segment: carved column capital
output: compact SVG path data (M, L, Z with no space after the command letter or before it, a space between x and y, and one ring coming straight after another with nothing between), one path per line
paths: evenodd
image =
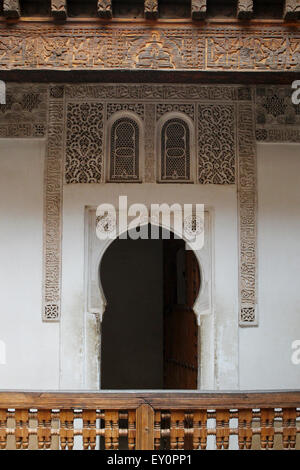
M51 12L52 16L56 19L66 19L67 15L67 5L66 0L51 0Z
M20 5L19 0L4 0L3 3L3 12L4 16L11 18L19 18L21 14Z
M158 17L158 0L144 0L144 14L146 19L157 19Z
M207 9L207 1L205 0L192 0L191 7L191 9L192 19L196 20L203 19L205 18Z
M284 14L284 19L287 20L296 20L300 19L300 0L287 0L285 1Z
M240 19L249 19L252 17L253 13L253 0L238 0L237 11L237 17Z
M112 0L98 0L97 7L98 16L102 18L111 18L112 16Z

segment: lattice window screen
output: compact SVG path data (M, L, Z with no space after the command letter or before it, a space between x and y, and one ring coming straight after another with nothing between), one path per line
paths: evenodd
M161 181L185 181L190 179L190 132L188 124L183 120L178 118L174 118L169 120L163 125L161 133Z
M113 124L111 130L110 153L110 170L109 177L110 181L138 181L139 177L139 126L133 119L126 117L116 120Z

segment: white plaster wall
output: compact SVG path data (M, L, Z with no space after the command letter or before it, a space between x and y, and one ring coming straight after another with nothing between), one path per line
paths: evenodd
M62 283L61 355L61 388L67 389L98 388L97 375L91 373L88 361L92 361L97 353L90 344L95 344L95 337L86 337L86 332L92 330L86 326L96 323L93 314L84 313L84 224L85 206L96 207L103 202L117 204L119 195L127 195L129 204L139 202L148 205L152 203L204 203L211 213L212 219L212 236L214 279L213 299L215 314L202 320L211 324L212 328L216 325L215 336L211 338L201 338L205 349L205 359L212 366L212 378L202 386L206 388L234 389L238 387L238 308L237 304L238 292L237 217L237 196L235 187L165 184L81 184L81 185L64 185L63 222ZM90 350L94 352L92 358Z
M0 321L0 341L5 342L6 358L4 365L0 360L0 389L57 389L59 385L59 324L42 323L41 316L42 256L43 187L43 175L45 148L45 141L37 139L0 139L0 294L1 298Z
M245 389L284 389L299 388L300 382L300 365L293 365L291 361L292 350L291 345L294 340L300 340L300 290L299 286L300 274L300 144L259 144L258 149L258 269L259 283L258 295L259 327L240 329L240 388Z

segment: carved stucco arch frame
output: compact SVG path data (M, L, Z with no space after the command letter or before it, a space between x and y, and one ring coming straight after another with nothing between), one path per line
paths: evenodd
M111 151L111 133L113 125L115 122L123 118L127 118L131 119L135 121L138 127L139 131L139 138L138 142L139 148L139 160L138 179L135 183L142 183L144 180L145 155L144 132L144 123L140 116L133 111L129 110L121 110L113 113L107 121L106 125L105 142L104 153L105 157L103 162L104 168L105 181L109 183L113 183L115 182L110 180ZM134 181L130 180L127 182L131 183ZM116 180L115 183L121 182ZM124 179L123 183L127 183Z
M195 152L196 147L195 136L196 136L195 127L195 123L188 115L183 112L179 111L168 111L162 115L159 119L156 124L155 149L155 154L157 155L156 170L157 173L156 178L157 182L162 183L172 183L172 180L163 181L161 178L161 170L160 172L162 155L161 154L161 147L162 129L165 123L170 120L175 119L179 119L185 122L189 128L190 138L190 175L189 180L185 181L181 180L174 180L174 183L182 183L195 182L197 173L196 150Z
M199 331L198 338L202 345L198 349L199 356L198 359L198 388L203 389L214 389L214 350L213 346L214 342L214 311L212 299L213 273L213 269L211 243L211 219L210 214L207 210L205 213L205 242L203 248L197 251L193 250L197 260L200 271L201 279L201 285L195 302L193 308L196 318ZM99 338L98 347L100 352L101 344L101 325L107 304L104 291L101 283L100 272L100 268L103 257L108 249L116 239L107 239L105 240L98 240L98 245L90 255L94 260L91 267L91 258L88 262L87 282L86 286L87 306L87 314L95 316L99 321ZM190 243L180 234L173 227L169 228L153 220L149 216L148 220L144 220L141 225L145 225L150 224L162 227L178 235L188 244ZM100 369L101 359L99 355L98 364L98 383L100 383ZM86 340L94 336L87 329L86 334ZM126 229L117 233L117 237L128 230ZM93 323L88 323L92 329L94 328ZM95 224L89 230L93 229L95 232ZM131 228L134 228L135 224L131 223ZM94 213L97 211L93 209Z

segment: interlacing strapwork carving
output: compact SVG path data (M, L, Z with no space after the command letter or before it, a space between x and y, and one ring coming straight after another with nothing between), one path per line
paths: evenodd
M67 122L66 145L66 158L65 179L66 183L98 183L101 181L102 169L102 155L103 133L103 103L94 103L85 102L83 103L67 103Z
M257 179L256 156L255 134L254 113L252 105L239 103L238 108L238 140L239 162L238 166L239 170L238 181L239 215L240 261L239 265L240 295L240 325L257 325L257 319L257 232Z
M4 0L3 3L3 10L4 16L6 16L12 18L16 18L20 17L21 13L20 4L19 0Z
M190 178L191 154L191 147L190 149L191 142L189 126L183 119L173 118L165 122L161 131L161 181L188 181Z
M236 157L235 144L235 133L234 108L232 105L210 104L199 104L198 111L198 178L200 183L205 184L235 184L235 161Z
M43 279L43 321L58 321L60 317L61 285L61 239L62 217L62 198L63 176L63 153L64 121L64 101L63 96L55 99L54 96L61 96L61 85L56 91L56 86L50 88L49 92L48 143L45 165L44 210L44 256Z

